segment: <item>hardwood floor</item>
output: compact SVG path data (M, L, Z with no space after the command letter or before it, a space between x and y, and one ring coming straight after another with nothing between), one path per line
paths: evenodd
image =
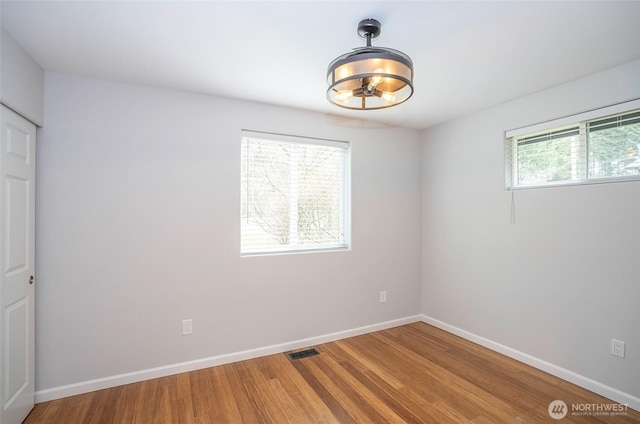
M339 341L315 346L320 354L293 361L284 353L113 388L38 404L26 420L25 424L42 423L68 424L79 423L215 423L342 423L477 423L640 423L640 413L630 409L618 412L626 415L578 415L572 412L572 405L611 405L616 403L545 373L423 323L408 325ZM569 412L562 420L552 419L547 411L552 400L563 400Z

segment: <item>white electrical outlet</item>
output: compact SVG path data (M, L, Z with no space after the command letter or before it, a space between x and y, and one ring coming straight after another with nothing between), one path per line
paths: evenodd
M618 357L623 358L625 357L625 342L619 340L613 339L611 341L611 354Z
M387 301L387 292L385 291L380 291L380 297L379 299L380 303L386 303Z
M192 319L186 319L182 321L182 334L184 335L188 335L192 334L193 330Z

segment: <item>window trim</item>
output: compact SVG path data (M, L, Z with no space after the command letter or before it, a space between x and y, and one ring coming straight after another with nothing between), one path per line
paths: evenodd
M542 132L562 127L570 126L579 122L584 121L593 120L606 117L610 115L622 114L640 108L640 99L636 99L629 101L620 103L560 118L531 125L505 131L505 138L510 138L520 136L531 133Z
M240 257L265 256L344 251L351 251L351 142L324 138L311 137L259 131L246 129L241 129L241 141L247 138L252 138L270 141L297 144L305 144L317 146L325 146L342 149L344 150L344 184L342 197L343 207L343 217L344 243L329 243L320 245L306 246L302 245L298 246L287 246L271 247L258 249L242 250L242 223L240 223ZM240 202L242 206L242 196ZM242 221L242 214L240 218Z
M640 99L632 100L556 119L505 131L504 135L505 187L507 191L539 188L598 184L635 181L640 181L640 175L592 178L582 177L576 180L568 180L520 185L514 185L514 178L517 174L517 160L513 159L517 151L517 137L529 134L541 133L547 131L552 132L572 127L579 126L581 133L586 126L586 122L634 111L640 108ZM586 143L585 139L580 141Z

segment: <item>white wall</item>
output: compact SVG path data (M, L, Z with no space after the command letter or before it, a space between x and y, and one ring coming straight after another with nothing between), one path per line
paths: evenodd
M509 195L503 188L503 134L505 130L640 97L640 60L627 65L489 109L424 132L422 147L415 131L374 126L315 113L180 92L47 73L46 78L46 126L38 133L37 238L37 390L41 392L103 378L337 332L421 313L551 363L636 397L640 397L640 291L639 248L640 182L525 190L516 192L516 224L509 224ZM239 258L239 144L241 128L347 140L352 142L353 251ZM613 337L627 341L627 358L622 360L609 355L609 341ZM194 319L194 335L181 336L181 319ZM389 303L378 304L379 290L388 290Z
M420 133L405 129L369 128L364 123L348 122L320 114L208 96L46 73L46 126L39 132L37 172L37 391L42 392L68 385L331 333L419 314L421 219ZM352 251L240 258L240 129L248 129L352 141ZM192 317L194 334L181 336L181 320ZM388 290L388 303L379 304L379 290Z
M1 102L38 126L42 126L44 121L44 71L35 61L15 40L5 29L1 27L0 32L0 98Z
M422 312L429 317L565 369L636 398L640 398L640 182L634 182L522 190L515 193L516 224L509 225L510 194L504 190L504 131L640 97L640 60L626 65L488 109L424 132L423 157L423 225ZM609 354L611 338L627 341L627 358L621 359Z

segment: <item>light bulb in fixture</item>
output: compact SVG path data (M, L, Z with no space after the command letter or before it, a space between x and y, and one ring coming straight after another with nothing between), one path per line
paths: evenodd
M341 102L346 102L353 97L353 91L349 90L345 90L343 91L339 91L335 96L336 100L340 101Z
M394 103L396 99L394 94L390 92L383 92L381 98L389 103Z
M385 70L381 69L376 69L374 72L375 75L371 78L370 85L374 85L372 86L375 87L381 83L382 83L383 79L383 77L379 74L383 74Z

